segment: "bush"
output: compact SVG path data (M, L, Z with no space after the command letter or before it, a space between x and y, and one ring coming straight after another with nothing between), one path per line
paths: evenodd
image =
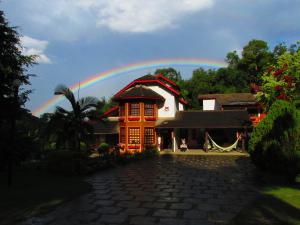
M86 156L81 153L68 150L54 150L56 151L49 152L47 156L46 157L46 169L50 172L58 174L67 175L81 174L81 167L82 159Z
M106 143L101 143L98 148L99 149L97 149L100 155L108 155L109 153L109 145Z
M298 114L295 106L291 103L281 100L277 100L271 107L269 113L266 118L255 127L251 136L248 147L251 158L255 165L262 169L270 171L284 174L290 181L295 179L296 175L300 172L300 166L299 141L300 135L299 128L300 124L298 120Z
M159 153L158 149L154 146L147 146L142 153L142 158L151 158L155 157L159 155Z

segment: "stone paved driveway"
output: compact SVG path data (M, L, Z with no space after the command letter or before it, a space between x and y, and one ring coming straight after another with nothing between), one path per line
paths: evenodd
M154 224L175 225L190 225L225 224L238 213L241 208L255 197L256 193L252 175L253 168L248 157L242 156L170 156L166 155L154 160L147 160L101 172L89 178L88 181L92 183L94 190L90 193L70 202L41 218L33 218L21 224L56 225L74 225L78 224L105 225L115 224L150 225Z

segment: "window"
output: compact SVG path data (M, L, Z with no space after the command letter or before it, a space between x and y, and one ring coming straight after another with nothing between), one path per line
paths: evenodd
M145 116L154 116L154 104L145 104L144 106Z
M129 115L132 116L139 116L140 114L140 110L139 103L131 103L130 106L130 110Z
M120 143L126 143L126 128L124 127L120 127Z
M129 128L129 144L139 144L140 142L140 128Z
M144 137L145 146L146 145L150 145L155 143L155 137L154 128L145 128Z
M119 110L120 110L119 114L120 112L120 116L125 116L125 106L124 105L120 105Z

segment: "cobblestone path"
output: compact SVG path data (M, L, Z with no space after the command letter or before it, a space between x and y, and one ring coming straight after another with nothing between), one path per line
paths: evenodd
M225 224L256 196L256 191L253 176L253 168L248 157L242 156L171 156L165 155L155 159L132 163L128 165L100 172L87 179L94 187L93 191L58 208L52 212L40 218L32 218L22 223L22 225L32 224L43 225L75 225L79 224L96 225L105 225L116 224L125 225L129 224L136 225L190 225Z

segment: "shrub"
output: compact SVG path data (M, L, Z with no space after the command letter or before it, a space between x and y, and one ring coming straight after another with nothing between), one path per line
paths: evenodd
M300 171L299 162L300 164L299 149L299 142L300 134L299 129L298 114L295 106L291 103L281 100L277 100L271 107L268 115L253 131L248 147L251 158L255 165L262 169L274 172L283 173L290 181L293 180Z
M46 157L46 169L50 172L52 172L57 174L68 175L80 174L81 173L80 168L81 170L81 159L84 157L83 154L74 151L66 150L54 150L56 151L49 152L47 156Z
M150 158L155 157L159 155L159 153L158 149L154 146L146 146L143 152L142 153L142 158Z
M108 155L109 153L109 145L106 143L101 143L98 148L99 149L97 149L100 155Z

